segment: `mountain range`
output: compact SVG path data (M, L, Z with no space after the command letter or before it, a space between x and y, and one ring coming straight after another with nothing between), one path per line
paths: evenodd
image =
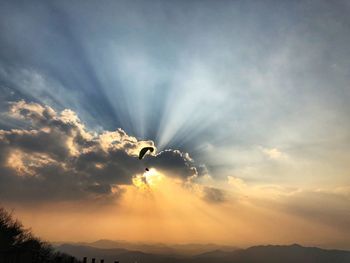
M350 263L350 251L340 250L331 250L314 247L304 247L297 244L281 246L275 245L259 246L255 246L245 249L224 246L220 249L211 250L211 248L220 247L219 245L210 244L204 245L195 244L168 246L162 244L148 245L134 244L134 247L139 247L139 250L126 249L125 246L132 247L132 243L117 241L102 240L91 243L77 244L61 244L56 247L59 251L68 253L78 258L88 257L88 262L91 262L91 258L96 258L98 263L101 258L106 263L118 261L121 263L219 263ZM194 251L202 251L208 249L207 252L202 252L197 254L193 254ZM111 247L115 245L119 245L122 247ZM148 251L155 251L152 253Z

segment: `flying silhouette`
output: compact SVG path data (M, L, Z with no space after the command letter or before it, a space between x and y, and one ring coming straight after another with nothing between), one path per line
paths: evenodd
M155 150L154 149L153 147L144 147L140 150L139 155L139 159L140 161L149 150L151 153ZM147 168L144 169L147 171L149 171L149 169Z
M154 148L152 147L144 147L140 150L139 155L139 159L141 160L147 152L148 151L153 152L154 150Z

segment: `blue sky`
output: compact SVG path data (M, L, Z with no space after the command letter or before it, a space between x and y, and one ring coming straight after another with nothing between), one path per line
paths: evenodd
M211 154L207 155L205 149L213 147L225 150L260 145L271 148L280 147L293 151L303 151L309 144L327 148L335 143L343 144L348 138L348 124L345 120L348 114L349 84L349 20L345 14L349 7L346 2L310 1L305 2L249 1L175 1L169 2L161 1L143 2L105 1L102 5L93 1L80 2L56 1L49 3L41 2L10 1L2 3L1 14L1 85L3 102L20 99L40 102L59 109L69 108L77 112L88 126L97 130L122 128L128 133L139 138L154 140L160 148L178 148L210 163Z

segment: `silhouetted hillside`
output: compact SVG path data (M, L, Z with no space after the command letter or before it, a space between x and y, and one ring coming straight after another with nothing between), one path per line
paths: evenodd
M72 263L77 261L69 255L68 255L55 251L51 245L34 236L29 230L24 228L22 224L18 220L13 218L12 214L8 212L4 209L0 207L0 263L23 263L34 262L38 263L45 262L50 262L52 263L59 262L63 263L68 262Z
M242 249L231 252L217 250L208 252L193 256L178 256L153 254L136 251L130 251L123 249L102 249L85 246L62 245L58 248L63 252L69 253L79 258L86 256L105 259L107 263L116 260L125 263L133 263L136 261L140 263L213 263L286 263L346 263L350 262L350 251L332 250L328 250L311 247L303 247L299 245L281 246L257 246L246 249Z
M243 259L246 262L267 262L271 263L278 262L292 263L292 262L325 263L335 262L340 263L350 262L350 251L332 250L327 250L314 247L303 247L299 245L295 244L290 246L259 246L248 248L247 250L241 251L239 257Z

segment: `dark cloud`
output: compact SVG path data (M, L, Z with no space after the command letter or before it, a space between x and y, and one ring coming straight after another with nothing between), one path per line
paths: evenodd
M196 176L198 173L193 161L187 153L183 153L177 150L165 150L154 156L146 157L146 161L148 165L156 167L161 170L170 171L175 175L186 178Z
M4 130L0 130L0 197L4 200L61 200L82 199L92 197L108 197L121 195L120 186L131 184L133 176L144 171L146 164L163 171L170 176L175 176L185 179L197 176L197 172L193 161L188 154L175 150L165 150L154 156L146 156L145 160L139 161L138 156L139 150L145 146L154 146L153 141L140 141L119 129L115 131L105 131L101 133L94 133L88 130L73 111L65 110L58 112L47 106L35 103L27 103L23 101L10 104L9 116L21 120L27 124L27 128Z
M88 186L87 190L98 194L110 194L112 191L111 186L108 184L94 184L96 185L92 185Z
M226 199L226 197L224 191L220 189L212 187L204 187L203 190L203 199L208 202L213 203L220 203L225 201Z

